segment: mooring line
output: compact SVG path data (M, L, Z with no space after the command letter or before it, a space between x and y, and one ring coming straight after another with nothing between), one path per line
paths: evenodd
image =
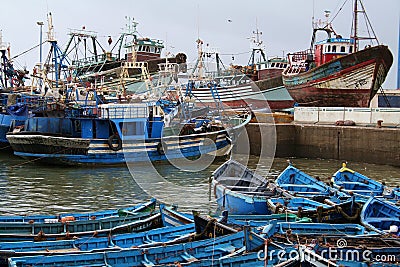
M9 167L12 168L19 167L26 164L37 161L38 160L40 160L48 156L44 156L42 157L41 157L30 160L23 162L22 163L11 166ZM55 154L66 151L67 149L71 149L69 148L65 148L65 149L49 154L50 155Z

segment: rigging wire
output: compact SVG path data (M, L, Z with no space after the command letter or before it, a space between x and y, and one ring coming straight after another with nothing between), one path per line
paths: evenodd
M232 56L246 54L253 52L251 51L245 51L247 52L233 53L222 53L218 55L227 56Z
M345 0L341 7L340 8L333 17L330 21L329 23L332 23L334 20L338 15L340 13L344 6L348 1L349 0Z
M18 57L31 51L35 49L41 45L47 42L48 41L46 41L42 42L42 43L35 46L25 51L24 51L21 53L9 59L9 60L13 60Z

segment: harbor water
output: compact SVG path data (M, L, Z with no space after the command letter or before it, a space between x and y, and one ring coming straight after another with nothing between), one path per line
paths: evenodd
M177 204L181 211L199 210L208 214L215 214L217 210L212 189L209 185L209 178L214 170L226 160L226 158L220 158L211 163L207 168L195 172L183 170L167 163L156 163L150 167L146 165L136 167L134 173L124 166L118 167L98 167L94 168L49 166L41 165L18 158L8 153L2 152L0 156L0 214L14 214L45 213L56 214L66 212L79 212L118 208L133 205L154 197L168 204ZM381 165L353 162L349 162L348 167L379 181L384 181L391 186L400 185L400 168L386 165ZM318 176L325 181L329 181L332 174L341 167L341 161L321 159L291 158L291 162L298 168L313 176ZM262 165L258 157L252 155L249 160L248 166L271 179L275 178L288 164L286 158L275 158L271 167ZM163 179L153 182L155 171ZM144 187L142 181L148 181L148 185Z

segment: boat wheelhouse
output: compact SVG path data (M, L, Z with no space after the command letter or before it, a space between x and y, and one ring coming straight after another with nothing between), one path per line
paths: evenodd
M140 38L133 41L125 44L123 48L126 48L126 57L127 61L133 61L133 57L134 57L136 53L136 60L139 61L145 61L157 59L160 59L162 50L164 47L163 42L160 40L153 39L147 38ZM134 49L135 51L132 50Z

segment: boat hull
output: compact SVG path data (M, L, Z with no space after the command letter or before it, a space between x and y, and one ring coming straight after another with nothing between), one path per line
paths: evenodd
M278 196L283 194L274 185L269 184L268 180L249 169L240 163L233 160L229 160L222 165L213 172L213 177L212 184L217 204L220 208L228 211L228 214L241 215L249 215L253 214L260 215L266 215L271 214L266 203L269 198Z
M143 139L123 141L121 149L117 151L112 150L108 143L108 139L90 139L55 136L37 133L32 133L12 134L7 136L15 155L31 160L53 164L70 165L118 165L128 163L155 161L165 161L171 159L197 157L203 154L212 153L222 150L230 145L229 136L227 131L214 132L174 137L156 138L144 140Z
M224 186L220 185L215 185L214 188L215 195L218 206L227 210L229 214L242 215L249 215L253 214L266 215L271 214L266 203L268 197L255 196L247 195L228 190Z
M211 92L209 87L193 89L191 92L194 96L201 104L212 107L215 107L221 103L225 106L235 109L250 107L253 111L260 110L278 110L293 107L294 101L286 89L282 84L280 76L279 78L279 82L268 80L263 80L252 83L248 83L236 86L217 87L218 94L217 96Z
M367 228L378 233L383 234L388 233L393 225L394 226L400 227L400 223L399 219L400 215L400 208L397 206L381 199L373 197L371 197L364 205L360 216L361 224ZM395 232L392 234L398 235L400 232Z
M385 80L393 61L393 57L387 46L380 45L372 47L335 59L308 71L295 74L291 74L286 71L283 74L283 83L293 98L298 104L306 106L329 106L364 107L368 107L370 102L377 92Z

